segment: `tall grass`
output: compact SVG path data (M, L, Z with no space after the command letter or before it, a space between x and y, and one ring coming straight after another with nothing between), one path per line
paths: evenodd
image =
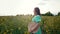
M29 34L28 29L27 27L29 22L31 22L31 20L33 16L0 16L0 34ZM40 22L41 26L41 28L44 34L60 34L60 16L40 16L42 17L42 21Z

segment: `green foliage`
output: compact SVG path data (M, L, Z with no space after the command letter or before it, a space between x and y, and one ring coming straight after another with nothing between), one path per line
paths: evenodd
M54 16L50 11L44 14L40 14L43 16Z
M60 12L58 12L58 16L60 16Z
M30 34L28 32L28 28L27 28L29 21L30 23L33 16L25 15L27 16L0 16L0 34ZM42 16L42 21L40 22L41 24L41 28L44 34L60 34L60 16Z
M45 16L54 16L50 11L46 13L45 12Z
M59 26L60 22L60 16L45 16L41 18L45 19L44 20L44 26L43 30L44 28L47 34L49 33L50 34L60 34L59 31L60 33L60 24Z

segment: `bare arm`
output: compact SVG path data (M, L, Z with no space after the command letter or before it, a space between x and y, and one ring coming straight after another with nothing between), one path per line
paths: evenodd
M38 27L39 29L40 24L39 23L35 23L33 27L34 27L32 31L37 31Z
M31 22L28 24L28 31L31 32L35 31L39 28L40 24L39 23Z

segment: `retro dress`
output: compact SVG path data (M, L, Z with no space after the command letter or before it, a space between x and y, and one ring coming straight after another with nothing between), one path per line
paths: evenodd
M42 20L41 19L40 15L37 15L33 17L32 20L33 23L38 23ZM35 34L42 34L40 26Z

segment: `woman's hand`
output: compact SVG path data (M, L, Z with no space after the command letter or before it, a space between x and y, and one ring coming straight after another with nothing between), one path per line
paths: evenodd
M39 22L37 25L36 23L35 29L34 27L33 32L37 32L37 31L40 26Z
M32 22L28 24L28 31L31 32L36 32L38 29L40 25L39 23Z

